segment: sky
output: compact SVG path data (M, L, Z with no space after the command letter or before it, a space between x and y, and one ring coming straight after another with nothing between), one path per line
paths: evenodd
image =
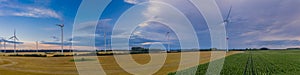
M97 22L96 39L95 44L98 49L104 49L104 33L106 33L106 42L109 50L110 48L112 31L116 32L114 36L120 39L127 39L126 34L130 34L129 46L138 46L149 47L154 44L163 44L166 48L167 44L171 44L171 49L180 49L179 35L177 35L178 31L174 30L166 25L172 25L184 28L188 28L184 18L179 18L179 16L171 16L178 11L188 19L195 31L198 40L187 40L186 42L198 41L201 49L211 48L211 41L208 27L201 13L187 0L112 0L112 2L108 5L99 19L98 24ZM223 17L226 17L230 6L232 6L232 11L229 24L226 28L228 34L229 48L235 49L242 48L259 48L263 47L274 48L280 48L299 47L300 43L300 34L299 26L300 18L298 5L300 5L300 1L296 0L215 0L219 7ZM72 40L72 36L73 24L79 7L82 1L80 0L0 0L0 37L6 39L8 43L8 48L12 49L13 43L18 43L18 48L23 49L35 49L35 42L39 41L41 49L60 49L60 28L54 25L59 24L64 24L65 48L69 48L70 43ZM126 31L128 27L118 30L113 29L119 22L124 22L123 25L137 23L138 27L134 28L133 32L127 33ZM14 28L17 32L18 42L14 42L8 39L13 36ZM134 11L136 11L128 15L130 18L119 21L123 13ZM89 30L88 26L92 25L92 21L85 23L81 23L83 27L86 26L84 30ZM120 41L116 44L120 45L118 49L125 49L124 41ZM155 3L146 3L155 1L168 4L172 7L167 7L163 5ZM179 32L186 33L186 36L192 36L193 34L183 30ZM170 42L167 42L167 36L169 36ZM142 18L136 20L134 18ZM184 39L191 39L189 38L181 38ZM193 49L191 48L183 48L186 49ZM141 23L138 21L144 21ZM79 47L85 47L84 45Z

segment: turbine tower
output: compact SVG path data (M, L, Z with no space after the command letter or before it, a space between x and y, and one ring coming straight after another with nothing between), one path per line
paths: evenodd
M6 50L6 44L7 40L3 38L1 38L1 40L3 43L3 49Z
M3 47L2 42L4 42L4 40L1 36L0 38L0 43L1 47Z
M64 47L62 46L64 46L63 33L64 24L57 24L57 27L58 25L61 29L61 53L63 54Z
M71 38L72 39L68 39L68 40L70 43L69 47L70 51L70 53L73 49L72 45L73 43L73 39Z
M0 39L1 37L0 42L1 47L3 50L2 46L3 47L2 41L4 44L4 40L1 36Z
M167 47L167 52L170 51L170 38L169 40L170 36L170 32L167 32L166 35L166 40L168 41L166 41L168 48Z
M6 51L6 44L7 40L5 38L1 38L1 39L3 43L3 47L5 53Z
M5 42L4 40L3 45L5 51L6 53L6 40Z
M38 52L39 48L39 41L36 41L36 52Z
M15 41L19 40L16 35L16 30L14 30L14 35L8 39L12 39L14 42L14 53L16 53L16 44L17 42Z
M232 9L232 6L231 6L226 17L223 22L225 25L225 27L229 25L230 21L230 17ZM226 33L226 43L227 47L226 48L226 52L229 52L228 45L228 41L229 39L228 34L228 30Z
M107 52L107 47L106 47L106 31L104 27L104 50L105 50L105 52ZM105 26L104 26L105 27Z

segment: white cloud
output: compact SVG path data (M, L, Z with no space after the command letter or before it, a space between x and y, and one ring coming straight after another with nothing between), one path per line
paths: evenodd
M112 19L102 19L98 21L89 21L81 23L77 25L75 25L77 26L72 29L78 33L79 34L74 34L77 35L73 37L82 37L80 38L89 37L100 37L101 35L97 33L95 33L96 28L100 28L104 26L109 27L108 25L110 21L111 22ZM100 30L104 30L102 29L97 29Z
M186 42L193 43L197 39L193 39L193 36L198 36L192 32L193 28L188 25L192 25L188 21L186 17L185 19L183 14L187 12L181 12L180 14L180 11L176 10L176 7L172 6L165 5L164 2L177 5L175 4L185 5L183 4L179 4L183 2L186 3L186 1L182 0L181 1L177 0L176 1L172 0L149 0L149 3L146 3L142 5L141 4L142 8L139 8L139 4L136 10L141 13L135 13L129 12L144 18L139 21L143 20L142 23L136 23L132 21L123 21L126 22L121 24L123 25L127 25L128 24L129 28L132 24L137 24L139 25L141 29L136 30L136 31L132 33L138 37L136 38L143 38L145 42L146 41L165 41L166 37L166 32L170 31L171 30L167 27L163 27L165 26L169 26L175 31L178 36L177 38L175 34L174 34L171 38L173 42L173 39L179 39L184 40L184 43L188 43ZM131 33L127 33L126 31L119 35L114 35L111 37L118 38L127 38L127 36L131 34L132 35ZM144 0L129 0L126 2L131 1L130 4L137 4L143 1ZM131 29L132 28L124 29L126 28L121 28L117 31L122 31ZM189 45L191 46L195 45L194 43L193 45ZM132 22L131 23L127 23L128 22ZM136 9L131 9L134 10ZM132 18L134 17L129 17ZM191 37L186 37L189 36Z
M147 45L160 44L168 44L165 42L145 42L141 44L143 45Z
M45 7L41 6L39 7L31 5L25 5L18 3L16 3L12 1L1 0L0 3L3 2L0 7L0 10L3 10L0 12L0 16L17 16L24 17L41 18L53 18L57 19L62 20L62 16L57 12L51 9L49 9Z
M60 19L61 21L62 18L59 14L52 10L48 9L40 8L28 7L27 9L23 9L25 10L21 12L17 12L10 14L13 16L20 16L27 17L42 18L53 18Z
M148 1L149 0L124 0L124 2L132 4L136 4Z
M255 46L247 45L247 43L252 42L264 41L281 40L299 40L300 34L299 25L300 21L299 18L300 18L299 14L300 10L299 10L298 6L300 2L299 0L233 0L229 1L225 0L216 0L221 10L223 16L226 16L230 5L234 6L233 7L231 18L232 23L227 27L228 33L229 31L230 45L234 48L256 47ZM205 23L201 23L202 19L202 16L198 16L198 12L191 3L186 0L149 0L149 2L153 1L164 2L172 5L178 9L188 17L192 21L199 21L192 24L195 26L199 25L206 25ZM149 3L142 14L150 20L162 21L162 17L174 18L174 16L166 16L173 13L168 11L171 9L167 9L159 4L155 4ZM126 2L132 4L137 4L143 2L143 0L123 0ZM180 24L181 19L177 19L179 20L170 24L175 24L185 29L184 25ZM151 25L146 23L141 23L140 26L143 27L151 27ZM197 33L201 35L206 33ZM210 40L209 38L205 38L205 40ZM201 29L196 31L202 31ZM157 33L152 35L158 35ZM165 33L160 33L163 34ZM142 34L137 34L140 35Z
M229 33L233 33L235 34L229 37L231 38L230 43L234 43L230 45L236 47L242 46L249 47L252 45L247 45L247 43L251 42L253 43L263 41L289 40L300 40L299 37L299 32L300 32L298 28L300 27L298 24L300 23L299 16L300 9L296 6L300 4L300 1L290 0L235 0L230 2L233 6L232 17L232 22L228 27ZM219 7L225 9L224 5ZM257 45L253 47L262 47ZM228 11L229 10L224 10L224 12ZM231 4L227 4L228 7ZM225 2L223 1L222 1L218 3ZM267 43L265 44L269 43L271 42L265 42ZM271 46L269 47L273 47L275 46ZM287 46L285 47L288 47L288 43Z

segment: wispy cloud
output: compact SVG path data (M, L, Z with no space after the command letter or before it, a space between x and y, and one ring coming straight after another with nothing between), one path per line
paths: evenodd
M54 11L50 9L40 8L29 7L22 10L24 11L21 12L17 12L10 14L13 16L20 16L27 17L42 18L52 18L61 19L63 18Z
M55 36L50 37L54 40L52 41L42 41L39 43L43 44L54 45L61 45L61 39ZM64 44L65 46L70 45L72 45L72 43L75 43L72 38L70 38L65 40L64 39Z
M8 40L1 38L0 37L0 42L4 42L14 44L14 43L17 44L23 44L25 42L21 42L15 41L17 42L9 40Z
M279 45L285 45L286 47L290 46L294 46L296 41L299 40L300 35L298 34L299 32L297 28L299 28L300 26L298 25L300 22L299 18L299 14L300 10L294 5L299 5L300 1L290 0L263 0L265 1L257 0L253 0L249 1L245 0L241 1L237 0L233 0L235 1L231 1L231 3L234 7L233 6L232 18L232 22L228 27L228 31L231 35L230 36L231 40L229 41L233 44L230 45L236 47L240 46L257 47L266 46L275 47ZM224 2L223 0L219 3Z
M229 41L231 48L237 48L258 47L262 47L260 45L274 45L273 47L278 45L295 46L295 42L299 40L300 35L299 34L299 27L300 19L298 6L296 6L300 4L300 1L290 0L263 0L265 1L257 0L230 0L232 1L224 0L216 0L222 12L222 16L226 16L227 12L228 12L229 6L233 5L233 9L231 17L231 23L226 27L229 37ZM207 29L203 29L206 24L204 20L201 15L196 15L200 13L192 6L188 0L148 0L153 1L165 2L172 5L178 9L188 17L191 22L192 22L198 33L198 37L200 34L200 38L209 33ZM165 13L170 9L165 9L161 6L156 4L149 4L143 13L144 15L150 19L159 19L159 17L170 14L171 13ZM143 0L126 0L124 1L133 4L137 4ZM148 24L143 22L142 26L146 26ZM202 38L206 40L211 40L208 38ZM201 31L206 30L205 33ZM293 44L287 44L291 42ZM258 43L259 45L254 45Z
M59 41L41 41L41 44L56 45L61 45L61 42ZM73 44L69 41L64 41L64 46L67 46Z
M132 4L137 4L143 2L150 1L148 0L124 0L124 2Z
M83 37L92 36L96 37L101 35L98 35L102 33L98 31L103 30L105 30L103 29L104 27L102 26L104 26L108 27L109 22L111 22L112 19L102 19L97 22L98 21L91 21L85 22L78 24L76 28L73 30L79 31L77 32L85 33L83 34L75 34L77 35L73 37ZM90 33L92 29L98 29L95 34L95 32ZM104 28L107 29L111 29L113 27L109 27L109 28ZM110 30L106 30L108 31Z
M24 17L41 18L53 18L57 19L62 20L62 16L57 12L53 10L46 7L40 6L39 7L31 5L26 5L12 1L10 1L2 0L3 1L0 1L1 4L0 9L1 13L0 11L0 16L15 16Z

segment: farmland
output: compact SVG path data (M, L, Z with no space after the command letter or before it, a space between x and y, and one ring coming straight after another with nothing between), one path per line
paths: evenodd
M247 51L247 52L234 55L226 57L225 60L223 68L221 72L221 75L272 75L276 74L281 75L293 75L300 74L300 50L269 50L267 51ZM198 75L202 75L206 74L206 71L209 63L204 64L200 65L199 64L196 74ZM183 72L181 73L187 72L190 70L188 69L180 71ZM169 75L172 75L176 73L174 71L173 73L169 73Z
M4 56L0 56L0 74L3 75L25 75L23 74L30 75L78 75L75 64L73 58L74 57L16 57ZM131 75L120 67L117 63L113 56L100 56L98 57L100 64L101 62L102 67L108 75L114 75L118 74L125 75ZM163 75L176 71L180 62L180 59L181 53L168 53L165 63L159 71L154 74L157 75ZM147 54L133 54L132 56L137 63L144 64L148 63L151 59L149 55ZM197 52L200 53L200 60L199 64L203 64L209 62L210 60L211 51L205 51L201 52ZM226 55L231 55L239 53L242 53L242 51L233 51L229 53ZM191 66L195 66L197 65L193 65Z

